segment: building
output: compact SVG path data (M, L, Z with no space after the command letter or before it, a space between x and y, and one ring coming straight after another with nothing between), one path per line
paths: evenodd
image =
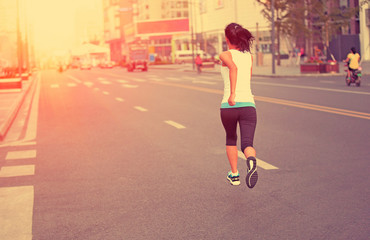
M227 24L233 22L238 22L251 31L255 36L259 36L259 43L261 51L269 53L271 48L270 31L270 23L265 20L260 14L261 8L254 0L235 0L231 1L221 0L163 0L159 1L141 0L135 0L130 6L126 5L124 8L125 12L132 12L132 21L124 24L122 38L126 40L120 42L125 45L138 40L146 42L149 46L149 52L163 61L174 60L174 52L182 50L202 50L212 56L214 56L226 49L226 44L224 36L224 29ZM105 14L105 22L109 22L109 14ZM126 53L122 46L119 52ZM113 30L105 32L111 34ZM116 40L118 37L118 31L116 34ZM109 8L105 8L107 13Z
M360 26L360 31L359 35L361 47L361 55L362 61L370 61L370 3L368 3L361 6L360 5L359 18Z
M17 65L17 24L16 26L17 20L17 2L13 0L0 0L0 64L0 68L8 65L13 66Z

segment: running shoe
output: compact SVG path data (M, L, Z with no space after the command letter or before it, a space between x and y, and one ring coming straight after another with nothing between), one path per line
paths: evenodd
M240 185L239 173L236 174L236 175L231 172L233 171L229 171L227 177L227 178L231 184L235 186Z
M247 170L246 183L249 188L253 188L256 184L258 179L257 167L256 158L252 156L250 157L248 157L246 161L247 165Z

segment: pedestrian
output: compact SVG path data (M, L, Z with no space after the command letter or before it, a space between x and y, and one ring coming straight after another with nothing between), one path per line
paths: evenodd
M239 185L240 183L237 165L238 158L237 139L237 126L239 122L241 141L241 150L246 158L247 170L246 181L248 188L253 188L256 184L258 179L256 157L256 152L253 146L253 143L257 119L256 109L253 95L251 90L252 56L250 51L254 38L251 33L240 25L235 23L230 23L225 29L225 34L228 50L221 53L219 57L222 62L221 70L221 74L224 81L224 93L220 110L221 120L226 133L226 152L231 168L226 177L232 185Z
M201 72L202 63L203 63L201 58L199 53L198 55L197 53L196 57L195 62L197 69L198 74L202 73Z

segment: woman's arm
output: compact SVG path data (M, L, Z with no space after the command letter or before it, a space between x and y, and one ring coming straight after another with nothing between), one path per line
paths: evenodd
M237 67L234 62L233 62L231 53L228 51L221 53L220 56L219 56L221 60L229 69L230 89L230 96L228 100L228 102L230 106L234 106L235 104L235 93L237 77Z

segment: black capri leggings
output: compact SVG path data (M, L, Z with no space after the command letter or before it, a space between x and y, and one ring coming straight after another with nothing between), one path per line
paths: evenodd
M241 149L243 153L246 147L253 147L253 142L257 119L256 109L253 107L241 107L239 108L221 108L220 112L221 116L221 120L226 132L226 146L237 146L237 123L239 122L241 138Z

